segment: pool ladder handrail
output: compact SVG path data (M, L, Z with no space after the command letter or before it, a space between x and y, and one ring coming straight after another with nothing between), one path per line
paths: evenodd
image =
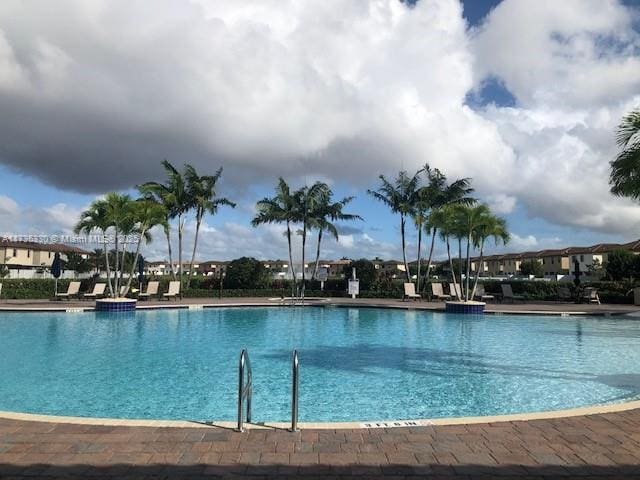
M291 431L294 432L298 431L297 422L298 424L298 408L299 386L299 363L298 354L297 350L293 350L292 357L292 403L291 426Z
M252 369L247 349L242 349L239 362L239 375L238 398L238 414L237 429L240 433L244 431L245 411L245 404L246 406L246 422L251 422L252 385ZM245 371L247 379L245 383Z

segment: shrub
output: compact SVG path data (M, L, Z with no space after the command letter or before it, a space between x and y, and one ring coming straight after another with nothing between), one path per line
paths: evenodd
M236 288L249 289L254 289L266 286L268 278L268 273L263 263L252 257L241 257L241 258L233 260L228 264L224 281L224 287L232 289Z

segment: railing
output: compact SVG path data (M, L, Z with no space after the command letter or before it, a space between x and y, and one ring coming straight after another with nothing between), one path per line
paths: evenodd
M239 367L238 407L238 421L237 428L239 432L244 432L244 427L243 426L245 419L245 404L246 406L246 421L251 423L251 411L252 389L252 370L250 361L247 350L243 349L240 354ZM246 384L245 381L245 370L246 372Z
M297 350L294 350L292 356L292 408L291 431L296 432L298 429L297 425L298 419L298 407L299 385L299 367L298 354Z

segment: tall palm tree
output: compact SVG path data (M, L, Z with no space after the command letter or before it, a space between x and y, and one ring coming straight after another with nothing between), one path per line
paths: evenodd
M289 266L293 280L292 285L292 296L294 296L296 279L295 269L293 264L292 247L291 224L297 221L297 211L296 200L289 186L281 176L275 190L275 196L271 198L266 197L256 203L257 212L256 216L252 219L251 224L255 227L262 224L279 223L285 223L289 257Z
M501 242L504 246L510 241L510 236L507 229L507 225L505 220L489 213L481 220L480 224L473 234L474 247L479 249L479 257L478 266L476 270L471 299L475 297L480 272L483 267L484 255L484 246L487 239L493 238L497 246Z
M120 286L122 282L126 251L127 242L125 238L133 232L135 224L133 213L132 200L128 194L121 194L114 192L105 195L104 202L107 224L114 228L115 248L114 284L113 293L119 297ZM120 248L122 245L122 259L120 259Z
M170 183L163 184L158 182L147 182L137 186L140 193L144 198L155 201L164 207L166 217L163 225L163 229L167 243L169 262L172 276L174 280L177 278L173 263L171 237L171 225L170 221L177 210L176 199L172 192ZM166 160L162 163L166 170L168 170L165 165Z
M106 213L106 205L104 200L95 200L89 207L89 208L81 213L80 219L73 229L76 234L84 234L89 235L96 231L101 232L103 247L100 254L104 253L109 292L110 296L114 296L114 292L111 280L111 276L107 232L110 227Z
M635 200L640 199L640 109L636 109L625 115L616 130L616 141L621 150L616 157L611 163L611 169L609 182L611 186L611 191L614 195L629 197Z
M143 240L148 244L151 240L150 229L158 225L165 226L167 216L164 206L152 200L144 199L139 199L133 203L132 208L133 212L133 216L136 222L136 227L135 232L138 236L136 248L129 275L129 278L123 295L126 295L129 291L139 257L141 245Z
M301 237L302 235L302 276L301 297L304 299L306 284L306 277L305 258L307 233L309 229L314 223L314 213L317 209L319 204L322 202L322 198L328 194L329 189L326 183L316 182L310 187L306 186L295 192L294 196L295 208L295 213L294 220L302 224Z
M439 236L446 246L449 266L451 272L453 283L459 285L456 277L456 273L453 265L451 253L450 242L451 237L456 234L456 222L454 218L455 213L453 209L454 205L449 204L433 209L429 217L429 223L434 231L437 231ZM457 299L461 301L462 299L458 288L454 292Z
M193 249L189 269L189 275L186 282L186 287L188 288L194 265L200 227L205 214L216 215L219 206L226 205L235 208L236 204L225 198L216 196L216 185L222 173L223 169L219 168L214 175L209 175L199 176L195 170L191 165L185 165L184 177L187 183L187 190L192 203L196 211L196 226Z
M429 199L430 208L434 211L449 205L461 204L464 205L473 205L477 200L468 196L475 191L471 186L471 178L464 178L456 180L448 184L446 177L439 169L425 169L427 177L427 184L424 192L420 193ZM432 222L429 217L424 225L426 233L431 235L431 243L428 258L426 276L424 284L425 289L430 277L435 241L438 231L437 223Z
M400 227L403 258L407 282L411 282L411 277L406 255L406 237L405 232L406 218L414 216L417 192L420 185L420 170L410 177L405 170L399 172L395 180L391 182L382 175L378 176L381 182L381 186L376 190L366 190L369 194L389 207L393 213L398 213L400 216Z
M317 244L315 264L311 280L315 279L318 271L322 238L325 231L332 235L337 242L339 236L337 228L332 222L340 220L344 221L363 220L359 215L343 213L343 208L355 198L351 196L344 198L337 202L332 202L332 198L333 192L327 187L320 197L312 214L312 226L318 230Z
M168 220L172 220L177 218L178 226L178 276L181 283L183 270L182 255L182 244L185 222L185 214L193 207L193 202L190 197L185 179L181 173L167 160L163 160L162 164L167 175L167 182L164 184L156 182L148 182L137 187L145 197L150 197L163 204L167 210ZM169 260L174 278L176 274L173 266L171 250L171 242L170 235L171 231L168 221L165 230L165 235L167 238L169 252Z

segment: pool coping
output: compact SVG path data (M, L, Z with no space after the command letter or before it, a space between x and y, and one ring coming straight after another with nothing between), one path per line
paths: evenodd
M556 419L623 412L640 408L640 399L622 403L590 406L559 410L498 415L405 420L368 421L348 422L298 422L298 429L326 430L394 428L411 427L485 424L507 422ZM236 429L238 422L226 421L198 421L176 420L131 419L63 416L4 411L0 411L0 419L34 422L98 426L158 427L169 428L213 428ZM287 430L291 427L291 422L266 422L254 423L244 422L244 428L252 429Z
M303 307L358 308L373 308L407 310L445 312L445 305L421 305L413 303L394 304L369 302L361 300L357 303L335 302L330 296L307 303L285 303L280 299L268 301L249 302L208 303L156 304L146 305L138 303L135 310L145 311L154 310L196 310L218 308L274 307ZM640 312L640 306L629 305L629 310L611 310L593 311L583 310L554 310L532 309L528 303L527 308L520 310L503 310L489 307L485 309L485 314L500 316L501 315L542 315L567 317L578 316L601 316L605 317L627 315L631 313ZM25 313L41 313L52 312L77 313L96 312L95 306L62 306L58 307L48 306L39 307L31 306L22 307L13 305L0 305L0 312Z

